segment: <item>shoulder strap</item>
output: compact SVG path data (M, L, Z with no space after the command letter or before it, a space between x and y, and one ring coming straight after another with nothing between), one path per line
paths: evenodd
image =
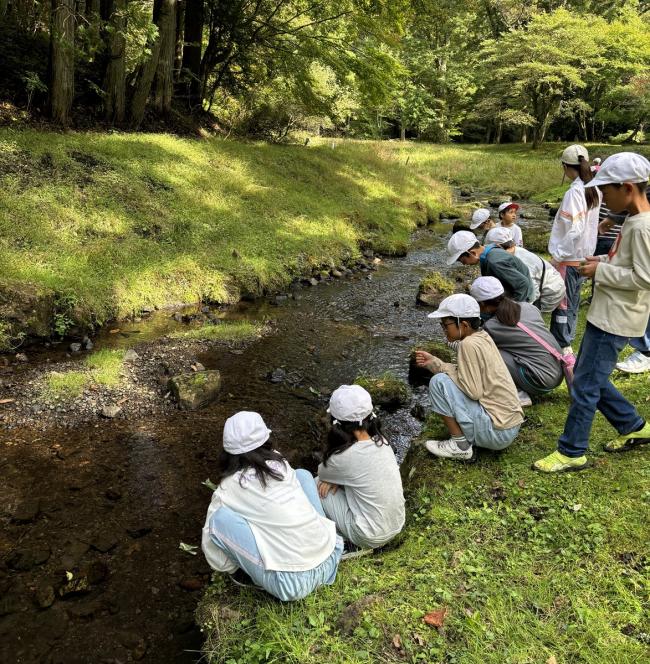
M480 259L481 263L484 263L487 259L487 257L491 250L495 248L496 244L490 244L485 247L485 249L481 255L480 254Z
M542 292L545 279L546 271L546 262L543 258L539 257L542 262L543 266L542 274L541 276L539 289L540 293L540 300L542 296Z
M534 332L522 323L518 321L517 326L519 328L527 334L532 338L540 345L544 348L555 357L555 359L564 364L564 358L562 354L554 348L547 342Z

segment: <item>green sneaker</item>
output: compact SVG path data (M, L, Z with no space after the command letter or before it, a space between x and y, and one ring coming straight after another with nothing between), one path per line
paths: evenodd
M578 458L574 458L563 455L558 450L532 464L532 469L542 472L551 473L577 471L582 470L590 466L590 463L584 455Z
M650 422L646 422L641 430L624 435L618 437L605 446L605 451L615 453L628 451L638 446L650 443Z

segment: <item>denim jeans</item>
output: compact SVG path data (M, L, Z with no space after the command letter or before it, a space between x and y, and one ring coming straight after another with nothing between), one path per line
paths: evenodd
M626 345L628 338L608 333L591 324L587 323L574 372L574 380L572 388L572 398L563 433L559 439L558 450L564 455L575 458L583 455L588 448L589 437L596 410L600 411L620 435L628 434L642 426L644 422L633 405L629 403L610 381L610 376L615 367L619 353Z
M313 569L299 572L269 570L265 569L254 535L247 521L241 516L226 506L221 506L212 516L210 522L210 536L214 544L225 550L228 554L251 578L259 586L282 601L291 601L304 598L321 585L331 585L335 580L339 562L343 551L343 541L338 535L334 551L325 561ZM321 516L325 516L320 501L315 481L312 475L304 469L298 469L295 474L310 502Z
M650 352L650 319L649 319L645 334L644 336L636 338L632 338L629 342L630 346L636 350L644 352Z
M581 289L586 277L580 276L577 268L572 266L566 266L564 276L564 280L566 288L566 296L562 303L553 311L551 319L550 331L562 348L569 347L575 337L577 316L580 304Z
M500 450L510 446L519 431L519 425L508 429L500 430L495 428L489 415L479 402L471 399L455 384L447 374L441 373L432 377L429 384L429 397L432 409L435 413L449 417L453 417L457 422L468 442L479 447L495 450Z

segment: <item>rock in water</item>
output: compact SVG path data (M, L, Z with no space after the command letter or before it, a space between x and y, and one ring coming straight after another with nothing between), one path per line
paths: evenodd
M132 349L128 349L125 353L123 358L125 362L132 362L137 361L140 357L136 351Z
M81 343L75 342L70 344L69 349L72 353L77 353L81 351L82 345Z
M173 396L177 400L180 410L197 410L215 401L221 389L221 376L219 370L207 370L172 377L168 383L168 387Z
M115 418L121 411L120 407L116 405L112 405L104 407L101 411L101 415L106 418L111 419Z
M455 292L455 284L451 281L436 271L427 274L418 287L417 302L426 306L437 307L443 299Z

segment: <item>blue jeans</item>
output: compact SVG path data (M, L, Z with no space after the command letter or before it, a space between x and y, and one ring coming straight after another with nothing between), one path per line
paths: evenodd
M321 585L329 585L334 583L339 563L343 550L343 541L338 535L334 551L326 560L314 569L296 572L269 570L265 569L254 535L247 521L241 516L226 506L221 506L212 516L210 522L210 537L215 544L227 552L230 557L247 573L256 584L282 601L291 601L304 598ZM295 474L310 502L321 516L325 516L321 505L315 480L309 472L303 469L298 469Z
M619 353L626 345L628 338L608 333L587 322L574 372L574 380L572 388L572 398L563 433L559 439L558 450L564 455L575 458L583 455L588 448L588 440L597 408L621 436L630 433L641 427L645 423L633 405L629 403L610 381L610 376L615 367Z
M562 348L570 346L575 337L577 317L580 304L581 289L586 277L580 276L577 268L572 266L567 266L564 280L566 288L566 308L562 308L563 304L553 311L551 319L550 331Z
M429 397L433 412L438 414L454 418L457 422L468 442L479 447L495 450L500 450L510 446L519 431L519 425L508 429L500 430L495 428L489 415L479 402L471 399L457 386L447 374L441 373L432 377L429 384Z
M636 338L632 338L629 342L630 346L636 350L644 352L650 352L650 319L649 319L645 334L644 336Z

